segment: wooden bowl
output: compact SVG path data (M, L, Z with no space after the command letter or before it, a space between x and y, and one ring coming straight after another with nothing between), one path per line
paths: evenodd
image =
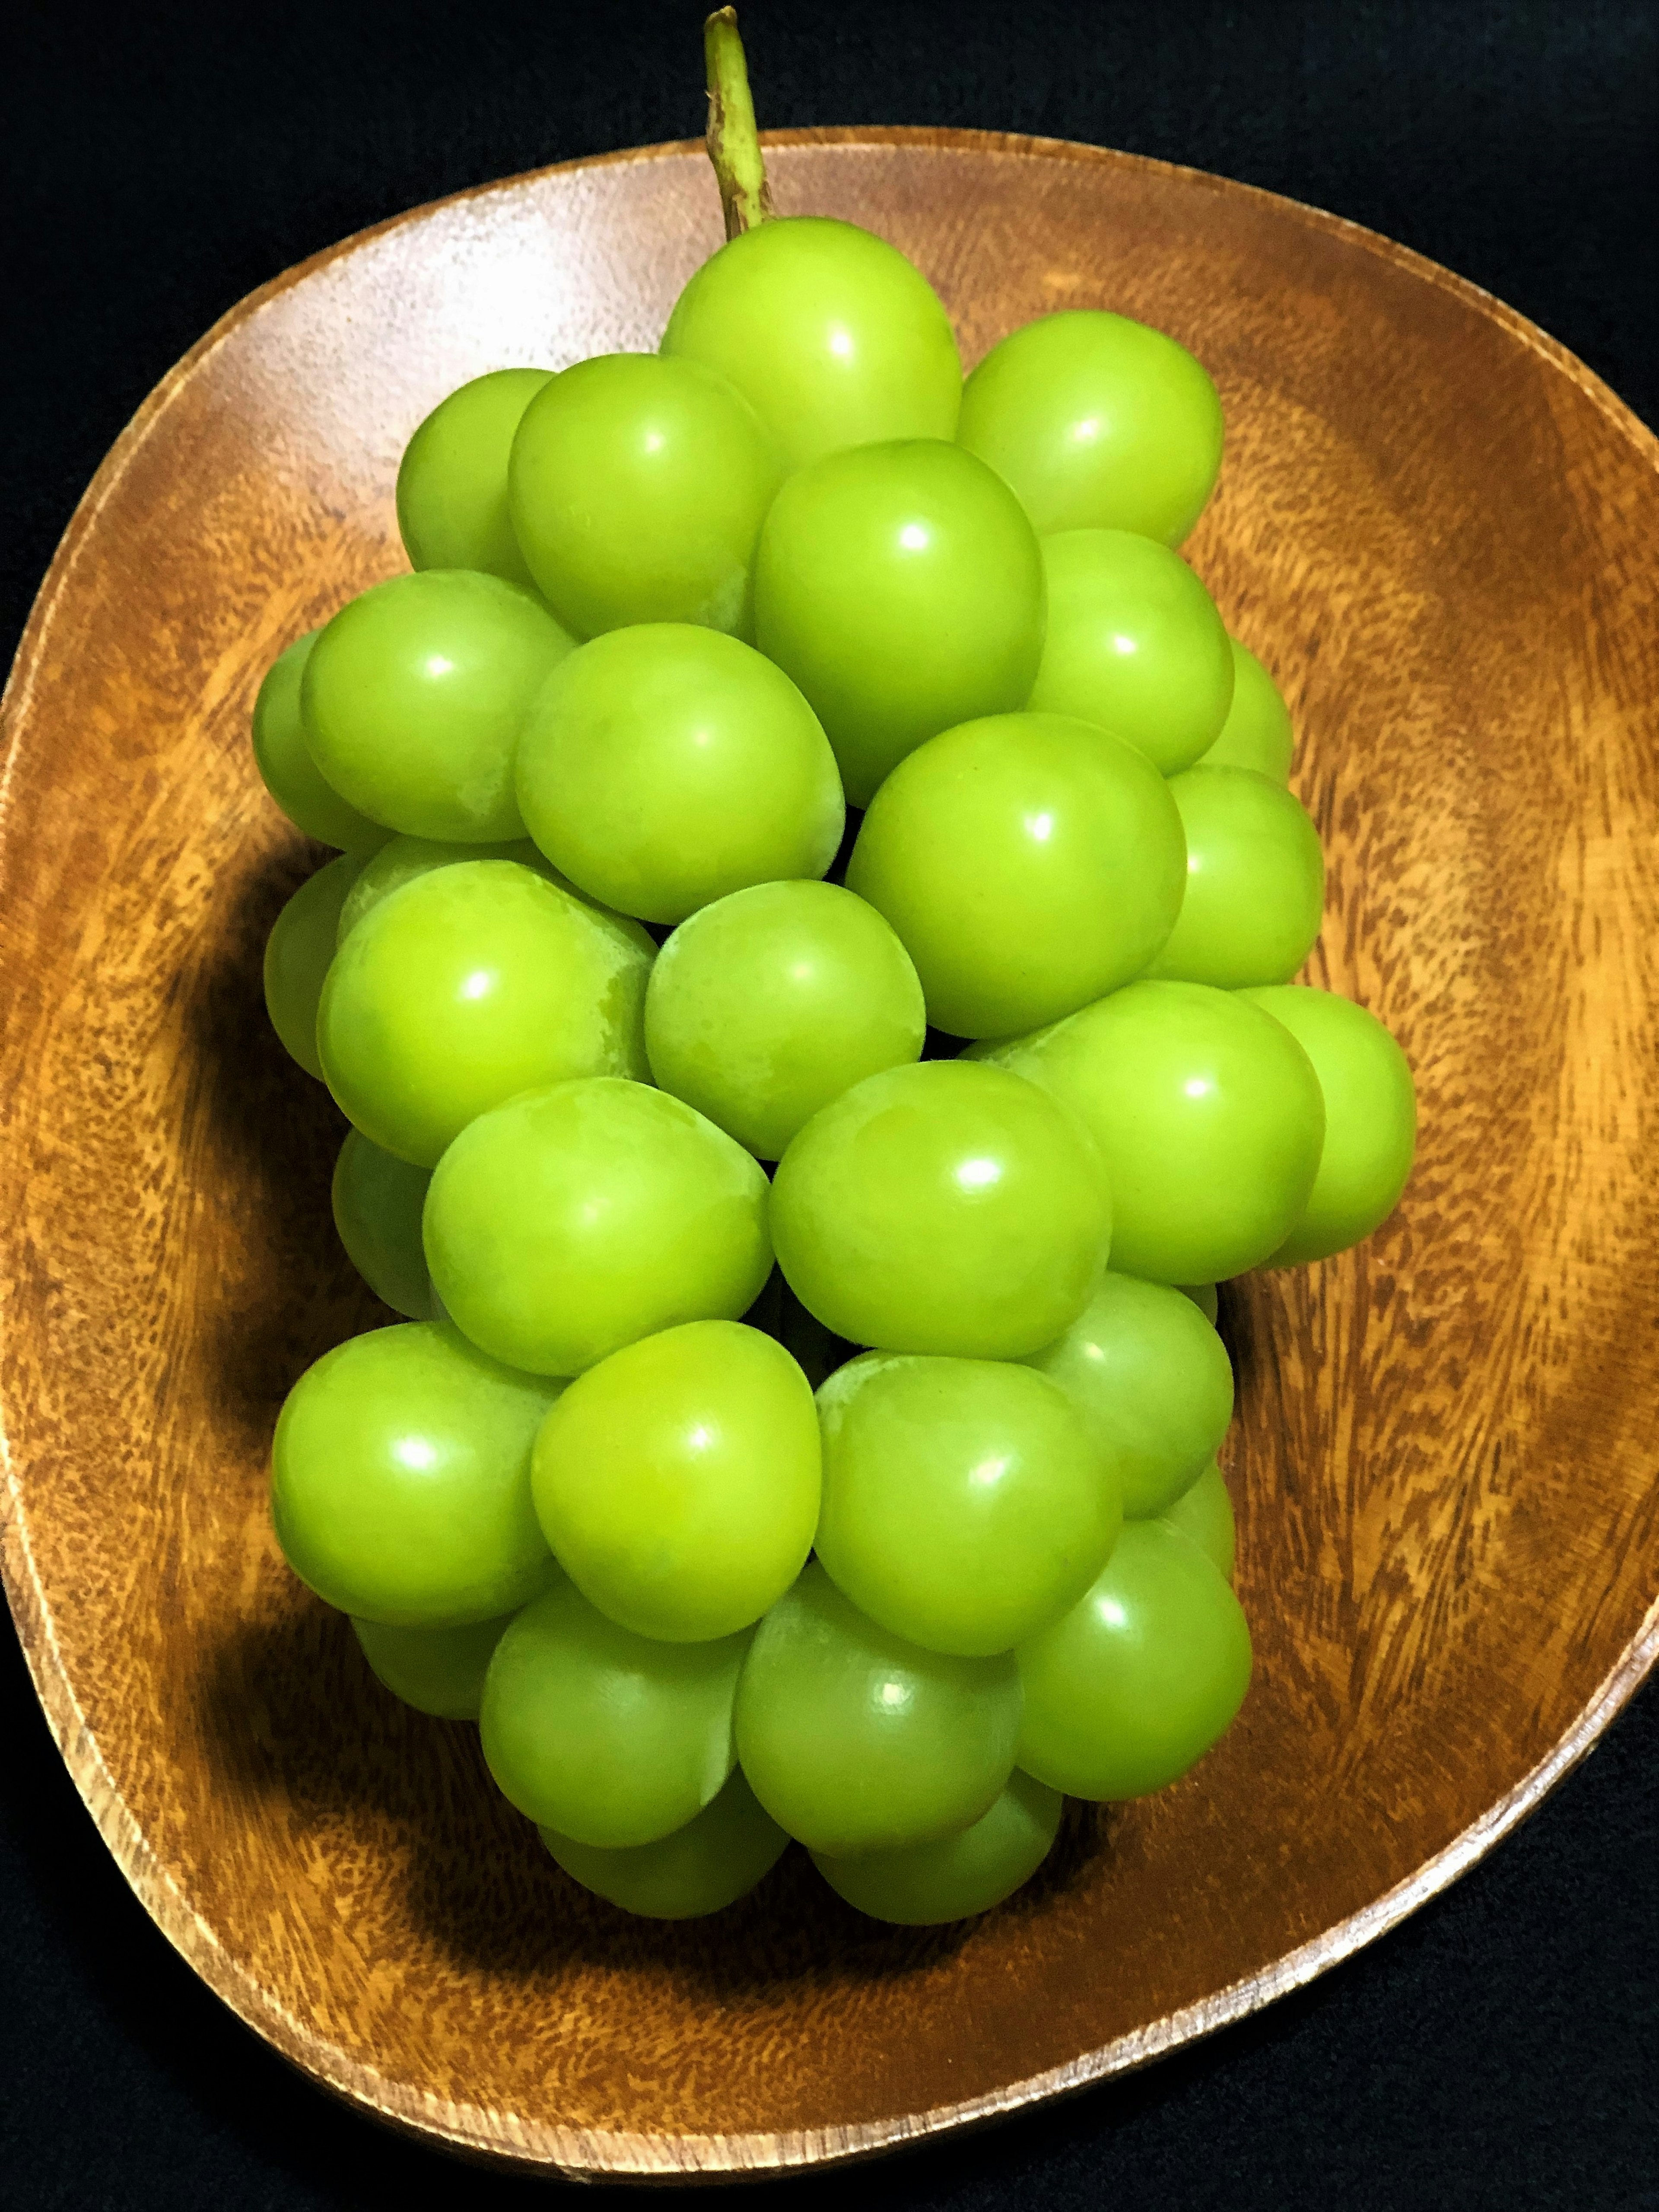
M247 742L256 682L281 645L401 562L392 489L404 440L446 390L486 368L653 345L678 287L719 239L716 193L698 149L671 147L513 180L411 215L319 258L243 303L167 379L116 446L76 514L33 614L8 696L3 832L5 1578L41 1698L78 1787L132 1886L169 1938L235 2012L319 2081L408 2130L505 2160L583 2173L687 2179L843 2159L1037 2100L1139 2063L1262 2004L1375 1937L1468 1867L1589 1747L1656 1656L1659 1183L1655 1176L1656 444L1579 363L1474 288L1354 228L1262 193L1121 155L960 133L866 131L775 141L778 201L871 224L909 252L943 290L971 360L1014 324L1055 307L1109 304L1173 331L1214 371L1231 425L1223 486L1189 550L1231 623L1279 673L1303 738L1297 779L1330 856L1328 925L1312 972L1382 1014L1407 1044L1423 1099L1421 1159L1401 1212L1370 1245L1317 1269L1244 1280L1226 1299L1242 1398L1229 1459L1259 1674L1238 1726L1188 1780L1146 1803L1071 1819L1050 1867L1002 1911L946 1931L892 1933L853 1915L793 1853L755 1897L708 1924L632 1922L575 1888L489 1787L471 1730L420 1720L374 1685L346 1629L284 1571L266 1522L266 1445L280 1396L310 1358L384 1315L355 1281L331 1234L327 1184L342 1124L267 1032L259 992L261 943L281 901L316 860L264 798Z

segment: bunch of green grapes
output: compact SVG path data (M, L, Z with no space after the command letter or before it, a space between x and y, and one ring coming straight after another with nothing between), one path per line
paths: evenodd
M295 1572L350 1620L374 1674L422 1712L477 1723L490 1773L575 1881L635 1913L681 1917L731 1905L797 1839L854 1907L902 1923L981 1912L1030 1877L1053 1843L1064 1799L1133 1800L1187 1773L1233 1721L1253 1666L1221 1468L1234 1392L1212 1285L1249 1269L1317 1261L1371 1233L1399 1199L1414 1145L1413 1085L1398 1045L1359 1006L1295 981L1322 920L1320 839L1288 784L1292 732L1280 695L1177 550L1217 481L1223 416L1208 374L1174 339L1104 308L1048 315L1006 337L965 380L945 307L890 244L840 221L772 216L730 15L708 25L714 151L730 234L677 301L659 351L477 377L415 429L397 483L409 570L370 588L276 661L253 715L260 773L297 829L337 849L277 918L264 972L276 1035L347 1116L333 1203L345 1251L399 1322L339 1345L294 1385L274 1437L274 1523Z

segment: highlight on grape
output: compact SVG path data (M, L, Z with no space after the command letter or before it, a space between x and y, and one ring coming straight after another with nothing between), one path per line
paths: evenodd
M924 276L884 240L835 219L773 212L732 10L708 19L709 143L728 238L684 286L657 351L477 376L412 428L396 489L409 572L374 586L276 659L252 715L258 773L297 830L334 851L277 917L264 963L268 1013L283 1047L346 1116L333 1207L346 1255L398 1321L336 1346L294 1383L273 1443L274 1527L293 1571L344 1615L385 1687L425 1715L478 1724L489 1771L570 1878L631 1913L674 1919L724 1910L798 1841L838 1896L878 1920L923 1925L986 1911L1031 1876L1054 1843L1065 1799L1133 1800L1187 1775L1231 1724L1252 1674L1222 1450L1234 1403L1212 1285L1249 1269L1317 1261L1368 1237L1394 1210L1413 1163L1415 1094L1401 1048L1366 1009L1295 980L1320 932L1324 872L1316 828L1288 786L1294 731L1273 674L1235 637L1180 549L1218 481L1224 420L1212 380L1175 339L1104 307L1048 314L1003 338L964 380L949 315Z

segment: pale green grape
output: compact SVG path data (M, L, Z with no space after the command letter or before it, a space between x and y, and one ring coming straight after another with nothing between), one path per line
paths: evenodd
M349 1132L336 1164L331 1193L333 1218L347 1255L374 1293L394 1310L416 1321L435 1317L422 1239L422 1214L430 1173L396 1158L354 1129Z
M318 1030L320 1000L336 945L339 916L362 864L355 856L342 854L303 883L279 913L265 946L263 971L265 1003L270 1022L286 1051L309 1075L324 1080Z
M294 642L273 662L260 687L252 714L252 739L257 767L270 796L287 817L308 837L361 856L374 852L391 833L350 805L324 779L306 744L301 714L301 684L306 664L320 631L312 631Z
M930 1925L968 1917L988 1910L1017 1890L1035 1873L1053 1844L1065 1803L1061 1794L1018 1770L989 1809L969 1827L956 1835L848 1858L812 1854L818 1872L845 1900L874 1918L901 1925Z
M1200 758L1200 765L1252 769L1282 786L1287 782L1294 750L1294 733L1287 708L1270 673L1255 655L1233 638L1231 642L1234 669L1233 701L1218 738Z
M475 1721L479 1714L485 1671L512 1614L487 1620L446 1628L410 1628L354 1618L352 1626L363 1653L378 1680L404 1703L434 1717Z
M633 1913L648 1918L676 1920L705 1916L722 1910L747 1893L763 1878L787 1847L789 1838L760 1806L740 1770L734 1770L717 1796L685 1826L654 1842L611 1850L578 1843L548 1826L540 1829L543 1842L557 1864L586 1888Z
M414 569L478 569L529 589L534 582L514 533L508 507L508 460L516 432L528 404L553 377L549 370L517 367L474 377L453 391L420 423L405 450L398 471L396 496L400 533Z
M1236 1530L1231 1503L1218 1464L1212 1460L1194 1482L1164 1509L1159 1517L1197 1544L1229 1582L1232 1580L1236 1553Z

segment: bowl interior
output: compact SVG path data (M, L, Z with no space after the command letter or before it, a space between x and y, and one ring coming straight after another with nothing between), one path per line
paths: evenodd
M1651 1475L1659 1293L1653 1139L1656 447L1583 369L1473 289L1350 228L1264 195L1127 157L964 135L895 131L785 140L772 156L780 205L867 222L911 254L944 293L970 361L1014 324L1057 307L1109 305L1169 329L1211 367L1230 422L1222 489L1188 550L1233 627L1278 674L1301 732L1297 781L1328 853L1328 923L1309 975L1358 997L1401 1036L1422 1095L1420 1164L1397 1218L1357 1254L1226 1292L1241 1411L1227 1453L1258 1677L1238 1726L1189 1779L1145 1804L1071 1816L1050 1866L1008 1907L964 1928L896 1934L859 1919L793 1854L754 1898L711 1923L668 1929L629 1920L575 1888L488 1785L472 1732L409 1715L374 1685L348 1632L285 1572L266 1522L265 1455L276 1405L306 1362L384 1316L337 1251L327 1193L342 1123L266 1030L258 980L264 934L315 854L264 798L246 737L258 676L283 643L402 562L391 495L404 440L446 390L484 368L653 344L677 288L720 237L717 198L699 151L675 149L523 179L424 210L321 258L238 308L148 403L87 496L42 595L11 685L3 815L4 1423L10 1452L6 1577L48 1714L105 1836L166 1931L243 2016L323 2081L405 2124L501 2156L581 2170L687 2172L848 2154L1131 2065L1316 1972L1452 1876L1588 1742L1652 1658L1659 1547Z

